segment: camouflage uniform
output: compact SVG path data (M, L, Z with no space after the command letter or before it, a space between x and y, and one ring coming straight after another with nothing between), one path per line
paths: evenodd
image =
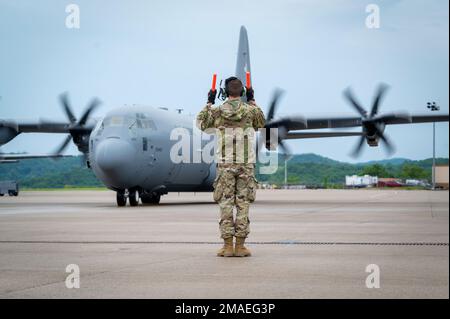
M249 226L249 204L254 201L257 183L254 170L255 164L253 148L250 141L251 135L238 134L239 129L254 131L264 127L265 123L264 115L260 108L254 103L246 103L238 99L229 99L223 105L213 108L207 105L197 116L198 125L201 130L211 133L208 129L215 129L218 135L217 160L217 174L214 184L214 200L219 203L221 218L219 224L222 239L226 239L234 236L246 238L250 231ZM233 209L236 205L236 220L233 219ZM237 145L243 145L242 153ZM232 150L227 146L232 145ZM232 141L231 145L227 141Z

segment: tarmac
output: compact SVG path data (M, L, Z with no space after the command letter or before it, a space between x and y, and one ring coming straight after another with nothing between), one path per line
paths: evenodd
M260 190L251 209L251 232L248 246L254 255L249 258L221 258L214 255L221 246L218 231L218 206L213 202L211 193L175 193L163 197L160 205L117 208L115 204L115 193L110 191L69 191L23 192L17 197L0 197L0 298L292 298L449 298L449 191L355 190ZM71 264L78 265L80 272L80 288L68 289L65 284L67 276L66 267ZM367 288L366 277L376 275L365 270L373 264L379 269L379 288Z

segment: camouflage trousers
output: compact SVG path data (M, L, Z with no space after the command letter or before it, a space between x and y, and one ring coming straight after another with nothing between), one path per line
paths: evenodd
M220 218L219 227L222 239L230 238L234 236L246 238L250 231L249 209L250 203L255 200L256 188L257 184L254 173L254 164L238 164L231 163L227 164L218 164L217 171L217 176L214 185L214 200L219 203L220 211ZM234 207L236 207L236 219L233 215Z

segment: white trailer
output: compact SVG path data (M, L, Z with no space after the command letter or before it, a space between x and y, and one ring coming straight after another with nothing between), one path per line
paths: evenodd
M367 175L361 176L354 175L352 176L346 176L346 186L349 187L360 188L372 186L376 185L378 182L378 177L375 177Z

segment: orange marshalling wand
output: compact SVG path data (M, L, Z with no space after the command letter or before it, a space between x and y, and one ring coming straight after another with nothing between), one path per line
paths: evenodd
M251 87L251 83L250 72L247 71L246 74L246 87L249 88Z
M216 88L217 74L215 73L214 72L212 82L212 86L211 90L214 91L216 90Z

